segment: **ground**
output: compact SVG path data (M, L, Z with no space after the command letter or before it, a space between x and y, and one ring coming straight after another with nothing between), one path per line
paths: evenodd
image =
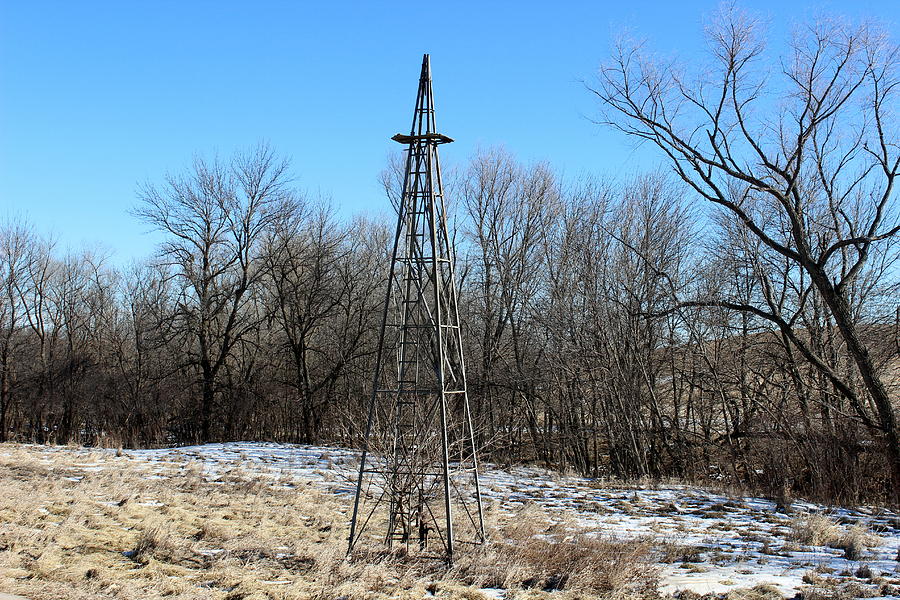
M343 449L258 443L232 443L157 450L104 450L0 444L0 592L22 594L33 600L165 598L243 600L309 598L467 598L643 598L673 595L683 598L716 594L736 599L891 597L900 595L900 515L877 507L831 508L799 502L779 507L773 501L682 486L645 486L613 484L526 467L483 467L482 486L493 543L479 554L460 559L451 572L398 557L374 553L350 562L343 559L357 454Z

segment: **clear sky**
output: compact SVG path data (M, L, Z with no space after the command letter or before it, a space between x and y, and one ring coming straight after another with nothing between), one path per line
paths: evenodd
M654 167L657 156L590 122L597 108L581 81L591 81L616 32L626 27L649 39L657 49L691 58L702 45L702 24L720 3L710 0L651 2L483 1L353 2L193 1L117 2L0 0L0 218L24 216L43 232L53 232L63 246L101 243L119 264L149 254L155 240L129 213L139 181L160 181L166 172L183 169L195 154L226 156L263 139L290 158L299 188L331 197L341 214L382 211L385 204L377 178L395 144L388 137L409 127L422 52L431 53L439 127L458 142L441 148L444 163L461 163L477 148L500 144L523 160L547 160L570 175L588 170L613 175ZM818 12L876 17L899 39L900 1L795 2L783 1L738 3L770 20L773 37L784 36L790 26Z

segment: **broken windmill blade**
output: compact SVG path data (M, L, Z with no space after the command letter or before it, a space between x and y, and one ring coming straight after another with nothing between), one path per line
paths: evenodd
M348 553L365 540L382 542L390 548L442 558L451 563L456 544L481 544L485 538L472 419L468 400L453 255L448 231L438 151L438 145L454 141L436 130L429 56L424 55L410 134L396 134L392 139L406 146L405 172L393 250L351 523Z

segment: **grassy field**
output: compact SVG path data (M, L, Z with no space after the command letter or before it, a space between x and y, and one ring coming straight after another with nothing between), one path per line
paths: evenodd
M584 598L631 600L676 596L679 600L778 600L798 594L804 600L895 597L900 595L900 516L878 507L830 508L799 502L782 511L770 500L683 487L621 486L521 467L508 470L487 466L482 480L491 542L477 551L461 554L450 571L437 561L386 553L376 540L348 561L345 550L355 456L348 450L247 442L166 450L116 451L0 444L0 592L22 594L31 600L144 599L289 600L294 599L353 600L388 598L538 599L569 600Z
M350 600L360 598L489 598L492 588L504 588L507 598L547 597L551 588L555 599L595 596L623 598L655 597L657 583L652 544L580 537L574 528L529 506L510 518L492 518L498 541L479 552L462 557L450 572L435 563L373 552L349 561L344 556L348 507L345 499L318 491L300 481L297 486L272 485L273 479L236 467L208 482L196 464L171 463L162 470L120 459L110 452L78 453L54 452L51 457L34 446L0 445L0 591L24 595L33 600L192 598L243 600L321 598Z

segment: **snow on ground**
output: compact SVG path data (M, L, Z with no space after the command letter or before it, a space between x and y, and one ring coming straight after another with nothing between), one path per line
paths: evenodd
M483 465L481 483L483 496L501 511L513 511L529 503L576 519L578 525L596 534L619 539L651 538L684 548L684 556L663 567L662 592L689 590L700 594L718 593L759 584L773 584L789 598L803 585L803 575L813 570L848 579L864 564L874 573L897 578L900 547L900 514L876 507L830 508L808 503L793 503L791 514L778 513L774 502L761 498L731 497L686 486L642 488L610 486L596 480L563 475L533 467L519 466L504 469L491 465ZM213 480L235 468L266 474L284 485L313 484L337 494L353 494L359 453L351 450L327 447L249 442L236 442L164 449L124 451L125 459L147 463L150 477L164 477L165 465L194 463L200 465L206 478ZM842 550L825 546L802 546L791 540L791 521L805 513L823 513L846 527L859 524L880 535L881 545L866 552L860 561L847 560ZM45 448L49 462L53 452L73 452L70 448ZM80 466L86 471L101 469L100 465L84 461ZM89 449L77 450L88 455Z

